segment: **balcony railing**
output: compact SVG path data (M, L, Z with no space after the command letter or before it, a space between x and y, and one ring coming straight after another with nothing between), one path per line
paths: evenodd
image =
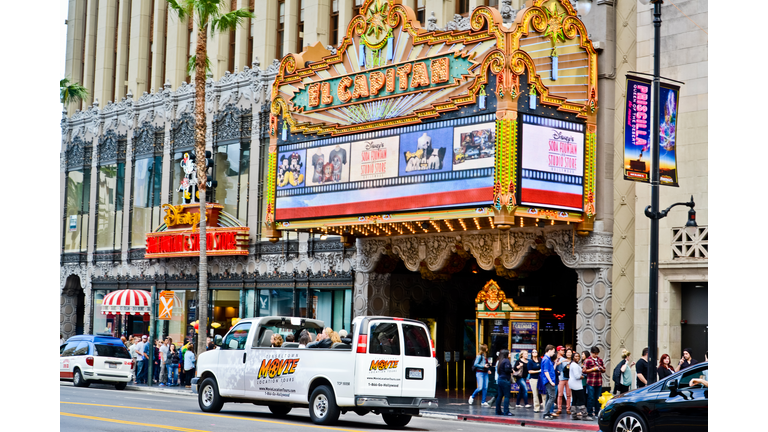
M672 249L673 259L688 258L697 258L708 259L708 226L699 226L687 232L685 227L672 228Z

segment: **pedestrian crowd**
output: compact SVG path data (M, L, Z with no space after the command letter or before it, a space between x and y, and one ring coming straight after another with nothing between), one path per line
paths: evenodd
M603 378L606 368L598 347L593 347L588 351L576 352L571 345L559 346L547 345L541 357L536 349L520 352L516 358L506 348L497 352L495 364L489 356L487 345L482 344L471 369L476 375L477 387L467 401L471 406L479 394L482 406L489 407L495 399L495 414L505 416L514 416L509 407L513 383L518 386L515 408L533 408L533 412L542 412L545 420L558 418L563 412L564 404L566 415L570 415L573 420L596 420L600 409L599 399L603 388ZM647 386L651 368L648 362L648 348L644 348L636 363L632 358L632 354L626 349L622 350L622 359L613 370L614 394L626 393L633 388L633 366L635 370L635 389ZM699 363L692 357L690 348L685 348L679 363L673 367L669 354L661 354L657 368L657 381L663 379L676 372ZM487 398L490 376L495 376L498 387L497 397ZM699 381L702 385L709 386L705 375ZM528 393L531 393L533 406L529 402Z
M191 380L195 375L195 348L192 341L186 341L179 349L171 337L167 337L163 340L157 340L154 347L153 368L153 383L166 387L180 386L191 387ZM133 361L133 374L132 383L137 385L147 384L148 380L149 351L150 347L147 336L134 337L132 342L124 336L120 338L127 348ZM207 350L216 348L211 338L208 338Z

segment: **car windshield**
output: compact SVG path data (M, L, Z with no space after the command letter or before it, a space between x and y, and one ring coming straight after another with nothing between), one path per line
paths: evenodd
M124 346L95 344L95 355L99 356L119 358L130 359L130 356L127 350Z

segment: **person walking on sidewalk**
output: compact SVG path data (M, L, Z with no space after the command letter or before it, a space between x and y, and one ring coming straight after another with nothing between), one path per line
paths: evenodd
M669 355L665 353L660 358L659 363L657 368L658 380L662 380L675 372L671 365L671 359Z
M178 373L180 358L179 352L176 350L176 346L171 342L169 345L169 349L166 362L167 376L167 386L178 386Z
M641 358L637 362L636 366L637 382L637 388L640 388L646 386L650 368L647 360L648 350L648 346L642 350L642 354Z
M568 367L573 359L573 351L570 349L566 349L562 358L560 358L556 370L558 378L558 383L557 414L561 414L562 412L563 399L566 399L566 413L570 414L572 400L572 396L568 385L569 375Z
M538 356L538 351L534 348L531 352L531 357L528 361L529 382L530 384L532 395L534 412L537 412L541 409L543 409L543 402L541 399L538 389L538 382L540 378L541 364L541 360Z
M555 372L553 363L551 359L555 352L555 347L552 345L547 345L545 349L545 354L541 364L541 379L545 382L545 386L547 394L547 399L543 412L545 420L550 420L559 415L551 411L553 411L556 394Z
M616 366L619 370L619 377L617 381L615 379L614 394L619 394L628 392L630 389L632 378L632 373L631 369L635 364L635 362L631 360L631 354L628 350L624 349L622 351L622 361ZM640 363L637 363L637 370L640 371ZM640 381L638 376L638 387L640 387ZM615 370L614 375L617 373Z
M602 387L602 375L605 371L603 360L598 356L600 351L596 345L591 348L591 355L585 363L585 371L587 374L587 411L589 415L596 417L600 409L600 404L598 401Z
M569 366L569 374L568 385L572 395L571 415L573 420L592 420L592 418L588 416L586 409L586 397L584 388L582 382L582 378L581 355L577 352L573 354L573 360Z
M496 400L496 414L506 416L515 416L509 410L509 406L511 394L511 382L512 366L509 359L509 351L506 349L501 349L499 356L500 360L497 367L498 373L498 383L499 391ZM504 407L502 412L501 406L503 400L504 402Z
M487 395L489 374L491 373L490 366L487 356L488 349L486 344L482 344L480 347L479 352L473 364L473 371L475 372L477 384L477 388L468 399L468 404L472 404L475 396L480 392L482 395L482 406L488 407L489 405L486 399Z
M528 391L526 385L526 379L528 375L528 358L527 351L524 350L520 352L518 360L515 363L513 370L513 376L519 388L517 397L516 408L523 408L520 402L521 402L521 396L527 409L531 406L528 402Z
M195 362L194 345L189 346L184 355L185 386L185 388L191 388L191 380L195 375Z

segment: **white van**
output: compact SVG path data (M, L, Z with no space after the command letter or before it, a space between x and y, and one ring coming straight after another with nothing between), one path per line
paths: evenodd
M341 413L353 411L360 415L370 413L381 414L387 424L394 427L404 427L421 408L438 406L435 396L437 362L433 342L424 323L408 319L388 317L359 317L353 320L351 338L327 348L300 348L297 342L284 344L278 348L270 347L273 334L293 334L296 341L302 329L314 334L324 331L324 322L312 319L270 316L240 320L223 338L215 338L219 349L203 352L197 360L196 377L192 381L193 391L197 392L200 409L206 412L219 412L225 402L251 403L268 406L275 415L285 415L294 407L308 407L313 423L326 425L334 423Z

